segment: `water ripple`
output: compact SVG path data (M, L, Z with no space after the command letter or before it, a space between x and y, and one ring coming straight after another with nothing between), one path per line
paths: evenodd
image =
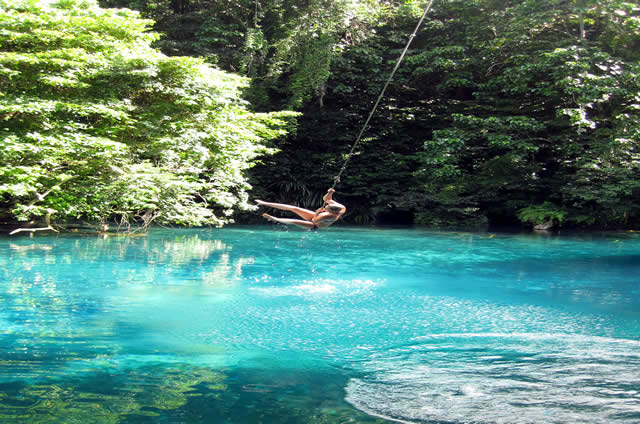
M351 379L347 387L347 401L367 413L403 422L455 422L496 424L589 422L594 423L638 423L640 417L640 342L633 340L563 334L510 333L459 333L434 335L419 338L412 344L372 354L367 362L362 364L363 376Z

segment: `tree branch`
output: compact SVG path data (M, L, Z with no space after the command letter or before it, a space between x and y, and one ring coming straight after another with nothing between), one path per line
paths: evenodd
M20 228L13 231L8 234L13 235L24 231L34 233L32 232L50 230L55 232L59 232L59 231L52 227L51 224L50 220L52 212L51 213L51 209L45 216L45 222L47 225L46 227L34 228Z
M13 231L8 234L13 235L23 231L28 232L44 231L49 230L56 232L60 232L57 230L50 225L46 227L36 228L20 228Z
M56 232L60 232L51 226L51 214L55 212L55 210L49 209L45 217L45 222L47 225L46 227L36 228L20 228L13 231L8 234L13 235L24 231L34 233L32 232L50 230ZM45 197L51 193L55 188L77 177L78 176L71 176L62 180L60 183L41 194L36 192L36 198L26 207L29 209L39 202L43 201Z

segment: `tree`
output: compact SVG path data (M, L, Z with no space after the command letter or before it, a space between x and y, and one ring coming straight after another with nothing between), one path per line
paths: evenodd
M312 101L322 103L330 73L331 62L345 47L356 43L371 34L371 29L387 12L389 4L375 0L242 0L232 2L220 0L184 0L180 2L165 0L102 0L102 4L108 6L125 6L140 10L144 16L158 20L154 28L167 36L156 43L166 53L202 57L226 70L239 73L252 78L251 100L256 110L276 110L286 107L299 109L306 103Z
M0 0L0 119L3 124L0 136L0 202L7 218L25 221L41 218L107 220L117 218L122 224L133 221L201 225L220 225L229 221L235 208L246 209L248 184L245 172L259 156L270 151L268 141L283 135L292 127L294 114L287 112L265 114L251 113L239 94L249 83L241 77L213 69L197 58L168 57L149 46L159 35L147 31L153 22L139 18L136 11L101 9L93 0L62 0L55 2L31 0Z
M412 214L414 222L439 225L481 222L517 223L518 217L532 217L528 212L546 210L563 216L562 225L624 226L640 220L640 173L638 128L640 91L637 58L640 39L637 5L619 1L524 1L477 0L441 2L430 14L389 89L351 163L341 185L358 220L379 219L389 212ZM301 198L303 192L313 192L313 181L330 181L331 174L336 172L417 19L415 11L399 8L371 36L347 48L332 61L323 110L308 104L295 137L271 160ZM314 157L313 164L303 165L292 158Z
M497 9L490 13L494 33L479 43L479 37L470 34L466 56L474 59L459 70L473 77L464 86L473 91L473 98L466 101L461 113L452 115L451 127L435 133L425 146L425 159L444 160L450 171L466 182L459 186L462 198L474 193L475 201L482 209L500 216L513 216L518 209L547 202L565 211L567 222L606 225L626 225L630 216L638 217L638 153L640 139L634 129L638 120L637 99L640 88L635 50L619 49L621 43L629 46L640 39L640 33L633 15L639 11L629 3L612 1L550 2L528 1ZM449 72L447 79L459 78L456 72ZM475 34L482 31L469 26Z

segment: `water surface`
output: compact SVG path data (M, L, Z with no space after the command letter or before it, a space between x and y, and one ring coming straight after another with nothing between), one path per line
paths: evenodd
M640 423L640 236L634 233L551 236L336 227L319 233L271 227L231 227L214 230L154 230L140 237L61 235L0 238L0 423L378 423L398 421L416 423Z

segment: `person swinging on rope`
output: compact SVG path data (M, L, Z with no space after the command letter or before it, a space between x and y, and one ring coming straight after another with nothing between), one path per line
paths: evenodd
M346 211L345 206L333 200L332 197L335 191L331 187L323 197L324 205L314 212L310 210L290 205L285 204L265 202L261 200L254 200L258 205L265 206L277 209L294 212L303 219L278 218L265 213L262 216L271 221L288 225L290 224L309 229L326 228L338 220Z

